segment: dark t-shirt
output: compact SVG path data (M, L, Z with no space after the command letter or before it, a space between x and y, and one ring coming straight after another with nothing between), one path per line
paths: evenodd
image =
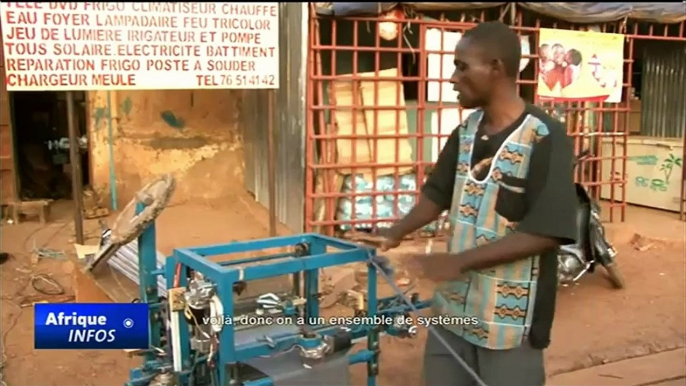
M574 153L572 143L566 132L564 125L533 105L528 105L520 118L507 128L495 135L485 137L480 126L476 135L471 163L475 165L482 160L494 156L507 137L521 125L529 114L536 117L548 127L549 134L535 144L531 155L524 196L524 200L514 200L507 204L507 211L524 213L523 220L517 225L517 231L537 235L558 238L562 245L574 243L577 236L576 214L578 202L574 185L573 168ZM532 324L529 334L529 341L533 347L543 349L549 345L557 291L557 250L545 252L540 256L538 284L536 294ZM448 139L438 158L434 169L422 189L422 194L443 209L449 209L452 203L459 148L459 130L455 130ZM484 168L480 175L474 176L478 181L484 179L490 168Z

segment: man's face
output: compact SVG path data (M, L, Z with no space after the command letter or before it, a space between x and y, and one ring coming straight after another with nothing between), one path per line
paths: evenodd
M469 38L462 38L456 47L454 59L455 69L450 81L453 85L453 89L459 93L458 100L460 104L463 108L470 109L484 106L489 101L494 82L494 73L492 64L486 58L482 49L471 43Z
M569 64L573 63L572 62L571 55L572 54L568 53L566 54L565 55L565 59L563 60Z
M549 60L551 55L550 52L550 48L548 47L545 47L541 48L539 55L542 60L544 61Z
M565 59L565 55L564 48L559 46L554 48L554 51L553 56L554 60L557 64L561 64L563 63Z

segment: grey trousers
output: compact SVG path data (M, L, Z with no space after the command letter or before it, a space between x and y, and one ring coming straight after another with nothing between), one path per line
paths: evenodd
M543 350L535 349L526 343L520 347L509 350L492 350L476 346L466 341L460 337L440 327L436 327L435 330L488 386L543 386L545 382L545 375ZM424 358L424 386L476 386L477 384L436 337L430 331L426 343Z

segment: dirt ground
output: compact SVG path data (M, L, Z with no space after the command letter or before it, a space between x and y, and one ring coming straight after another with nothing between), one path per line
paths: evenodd
M560 374L548 378L548 385L563 386L593 385L600 386L625 386L629 385L658 386L685 386L686 364L684 360L686 356L686 349L680 348L674 350L618 361Z
M685 279L684 244L684 224L675 219L676 215L631 208L626 218L630 223L612 227L611 232L619 250L618 261L627 283L627 289L613 290L601 272L585 278L580 285L560 289L552 346L547 352L547 368L550 375L683 346L686 333L685 299L683 293ZM65 294L73 293L72 278L73 263L58 253L36 260L30 256L33 249L48 248L54 252L73 254L73 229L69 203L58 203L53 209L52 223L42 226L34 221L15 225L2 225L1 233L2 250L12 254L12 259L2 266L2 321L4 362L3 379L9 386L121 385L128 379L128 370L139 363L139 359L130 359L121 351L37 351L33 349L33 314L30 308L19 308L23 296L38 294L30 282L41 274L48 274L64 288ZM157 226L159 250L167 254L176 247L267 237L266 212L247 196L237 196L221 203L211 202L170 207L161 215ZM416 339L406 340L383 337L380 385L419 384L419 365L426 332L422 331ZM97 221L87 221L87 243L97 243L99 232ZM649 248L640 252L630 242L635 232L648 237L640 242ZM355 384L364 384L365 366L353 369ZM426 284L421 293L427 295Z

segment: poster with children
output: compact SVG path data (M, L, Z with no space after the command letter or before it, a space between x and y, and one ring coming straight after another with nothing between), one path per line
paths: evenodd
M624 35L595 32L549 29L540 29L538 52L539 59L538 88L538 96L541 101L568 102L595 102L618 103L622 100L624 52Z

